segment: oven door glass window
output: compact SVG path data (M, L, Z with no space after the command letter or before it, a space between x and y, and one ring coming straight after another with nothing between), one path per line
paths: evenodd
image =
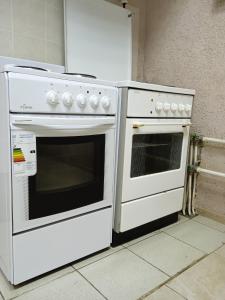
M178 169L180 168L181 160L183 137L183 133L164 133L162 134L143 134L133 135L132 149L131 168L131 178L136 177L158 173Z
M94 136L71 137L37 137L37 174L29 178L29 219L33 219L51 215L67 211L98 202L103 200L104 182L105 143L105 135L92 135Z

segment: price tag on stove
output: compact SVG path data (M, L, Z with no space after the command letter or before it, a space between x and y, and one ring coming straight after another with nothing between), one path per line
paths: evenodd
M14 130L16 131L12 131L11 139L12 143L12 158L13 170L13 174L17 176L31 176L35 175L37 171L36 152L36 137L34 133L25 131L18 131Z

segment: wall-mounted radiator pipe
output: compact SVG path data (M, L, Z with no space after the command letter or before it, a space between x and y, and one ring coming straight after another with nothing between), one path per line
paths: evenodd
M188 185L188 193L187 208L188 214L191 215L191 207L192 199L193 179L193 173L191 172L189 172ZM190 165L193 165L193 158L194 146L193 141L191 141L190 146L190 155L189 159Z
M216 176L225 178L225 173L214 171L206 169L199 167L197 167L196 170L197 173L201 173L204 174Z
M196 192L197 176L197 172L194 172L193 177L193 184L192 195L192 199L191 212L194 216L196 214L195 207ZM198 141L195 141L194 149L193 164L195 166L197 166L199 162L198 161Z
M197 178L198 174L203 174L225 178L225 173L215 171L206 169L200 167L201 160L200 156L201 152L201 148L207 145L212 145L210 146L218 145L225 146L225 140L221 139L205 137L200 136L196 134L192 134L190 140L189 156L188 165L188 171L186 187L182 211L184 215L187 214L191 216L196 214L195 205L196 207L196 197L197 193L196 190L197 182Z
M221 139L213 138L206 137L202 137L202 142L205 143L211 143L225 145L225 140Z

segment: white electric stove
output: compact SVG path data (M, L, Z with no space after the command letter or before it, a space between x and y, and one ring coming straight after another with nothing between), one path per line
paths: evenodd
M183 199L190 126L191 122L193 98L195 93L194 90L129 81L118 83L120 101L118 114L117 167L117 180L115 208L114 235L116 244L124 236L128 238L132 237L132 230L137 233L139 228L141 233L144 225L151 229L152 222L167 216L175 214L181 210Z
M42 70L43 64L36 65L31 67L2 66L0 70L0 175L0 267L7 278L12 284L17 284L110 246L112 229L112 211L114 188L115 156L116 148L115 131L118 96L118 90L113 83L49 71Z

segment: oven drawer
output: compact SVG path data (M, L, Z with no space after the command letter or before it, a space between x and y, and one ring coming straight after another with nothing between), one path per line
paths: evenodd
M131 201L127 203L122 203L121 212L121 218L120 231L123 232L142 225L160 218L178 211L182 210L183 195L184 191L183 187L175 190L170 191L147 197Z
M112 207L84 215L83 216L54 224L39 229L16 235L13 238L14 279L13 284L17 284L59 267L110 246L111 241L112 223Z

